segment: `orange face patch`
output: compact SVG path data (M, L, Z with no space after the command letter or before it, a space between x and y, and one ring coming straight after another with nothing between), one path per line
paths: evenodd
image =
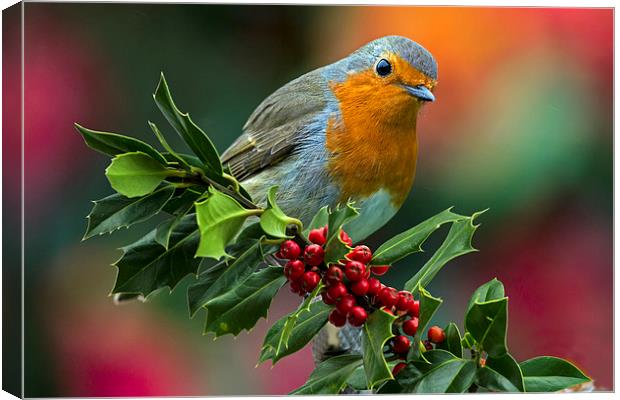
M388 77L380 77L371 69L352 74L342 83L332 83L331 88L340 105L342 123L329 122L326 134L326 146L332 154L328 167L331 175L340 185L342 201L350 198L367 197L384 188L390 193L394 205L398 207L403 203L412 185L417 161L417 147L416 126L417 116L421 103L405 91L400 84L413 86L423 84L430 88L436 85L434 81L412 67L398 56L391 54L386 56L393 66L393 71Z

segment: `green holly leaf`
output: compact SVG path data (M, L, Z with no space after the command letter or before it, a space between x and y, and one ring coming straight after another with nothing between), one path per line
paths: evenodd
M417 287L420 294L420 303L419 324L418 329L414 337L414 342L407 356L407 360L412 361L418 359L420 355L420 347L422 336L426 334L426 331L435 313L442 303L442 299L434 297L426 290L420 286Z
M86 232L83 238L85 240L93 236L112 232L123 227L127 228L137 223L144 222L159 212L172 196L175 190L173 186L169 185L165 185L148 195L140 198L129 198L119 194L115 194L94 202L94 206L91 212L88 216L88 224Z
M193 188L188 188L184 189L177 189L174 195L165 205L162 210L168 214L176 216L184 213L193 206L195 201L203 194L203 192L194 190Z
M354 354L346 354L329 358L318 365L312 373L307 381L304 385L293 391L289 394L296 395L308 395L331 394L338 394L346 385L347 380L359 366L362 362L361 356Z
M339 206L330 212L328 218L328 232L325 247L325 255L324 259L326 264L335 263L344 258L345 255L351 250L340 238L340 232L343 225L357 217L360 213L352 205L352 203L348 203L344 206Z
M346 255L351 252L352 248L350 247L341 240L339 236L336 236L325 245L325 250L324 261L326 265L339 263L340 260L344 260Z
M251 216L260 214L263 210L250 209L246 209L238 203L235 199L212 188L209 188L209 195L206 200L195 203L197 219L201 237L199 246L195 256L202 257L209 257L217 259L228 255L225 250L226 246L234 239L241 229L246 219Z
M476 372L476 366L474 362L470 360L465 360L456 358L445 362L433 368L420 378L414 389L413 393L462 393L468 390L470 386L474 383Z
M422 245L435 230L439 229L443 224L465 220L467 217L452 212L450 208L395 236L381 245L374 253L371 264L376 265L390 265L403 258L411 254L422 251Z
M471 246L472 237L479 225L474 225L473 223L476 217L483 212L478 212L471 216L453 223L447 236L442 244L433 255L425 264L410 280L406 282L404 288L409 291L415 291L419 284L423 287L427 286L438 272L451 260L457 257L477 250Z
M383 348L387 341L395 335L392 332L392 324L396 317L380 309L371 313L363 327L362 345L363 347L363 363L369 388L373 389L381 383L394 378L384 356Z
M88 147L103 154L114 156L126 153L135 152L141 152L149 155L154 159L158 161L162 164L166 164L166 160L161 153L157 151L151 146L144 142L134 138L114 133L105 132L92 130L75 123L74 126L84 139Z
M466 310L469 311L475 302L483 302L500 299L505 297L505 293L503 284L495 278L490 281L480 286L472 295L468 303Z
M568 388L572 386L589 382L591 379L582 372L581 370L571 363L560 358L548 356L544 356L526 360L520 364L524 379L525 392L553 392Z
M282 358L298 351L311 341L319 331L327 322L329 314L333 308L320 301L310 303L308 311L299 314L292 329L288 335L287 346L281 346L285 326L291 314L285 316L280 319L269 329L264 340L259 360L260 364L271 358L273 366Z
M476 384L480 387L484 388L492 392L519 392L519 389L508 379L498 372L491 368L487 366L477 369L476 376Z
M275 352L280 353L288 348L288 341L299 318L303 314L310 311L310 304L324 286L323 282L320 282L310 295L307 296L295 312L291 313L286 319L278 339Z
M179 281L190 273L196 273L201 260L193 257L198 245L199 235L194 215L190 214L183 218L171 234L168 250L155 240L155 229L136 242L122 248L123 254L120 260L114 264L118 269L117 279L112 293L137 293L145 296L158 289L165 287L174 288Z
M414 391L416 386L426 373L430 371L433 367L433 365L424 361L415 361L411 362L408 362L406 366L396 376L394 381L389 381L379 389L378 393L384 394L385 393L410 393Z
M346 385L356 390L368 390L368 384L366 380L366 376L364 366L360 364L349 377L346 382Z
M510 383L515 389L514 391L524 392L524 384L522 372L520 367L516 360L508 353L507 353L500 357L487 357L485 365L483 368L488 368L501 375L510 382ZM501 383L506 386L504 382L500 380L501 381L491 381L498 384ZM492 373L489 376L494 377Z
M264 232L269 235L276 238L291 238L287 234L287 227L292 224L297 225L300 231L303 229L301 221L295 218L289 217L280 209L276 202L276 198L277 186L272 186L267 193L267 200L268 206L262 214L260 218L260 225Z
M223 270L214 269L200 275L197 283L191 285L188 289L188 301L190 312L192 316L201 308L207 305L209 301L224 295L228 292L243 285L250 275L260 266L263 261L263 254L261 246L259 242L255 242L229 266L223 263L219 267Z
M329 214L329 206L324 206L315 214L311 222L303 232L304 236L307 237L309 233L312 229L322 228L328 224Z
M508 297L484 302L475 302L465 316L465 325L466 329L483 349L492 357L502 357L507 351L506 342L507 320L507 313Z
M158 139L160 143L168 153L175 161L179 163L180 166L187 170L191 170L191 166L190 163L174 151L168 143L163 135L157 126L152 121L147 121L149 126L155 135Z
M183 217L189 213L194 208L194 201L200 194L187 189L184 193L190 193L181 198L176 199L175 203L171 208L171 213L174 217L162 222L156 229L155 240L167 249L169 245L170 236Z
M118 155L113 158L105 173L111 185L117 192L130 198L147 195L157 188L164 179L170 176L177 175L178 171L170 169L158 161L147 154L142 152L134 152Z
M456 358L453 354L445 350L439 349L435 349L424 352L422 355L423 359L430 363L430 364L437 365L447 361L452 360Z
M458 358L463 358L463 350L461 342L461 338L459 330L455 323L450 323L445 329L446 339L441 343L435 346L438 349L442 349L448 351Z
M238 335L241 330L251 330L260 318L266 318L269 307L273 298L286 281L280 266L271 266L250 274L246 280L228 288L223 294L208 301L204 306L207 310L207 320L204 332L213 332L216 337L226 334Z
M160 80L153 97L158 107L166 119L208 169L216 175L222 175L223 171L220 159L217 151L207 134L194 123L188 114L180 111L175 104L173 100L167 82L162 72Z

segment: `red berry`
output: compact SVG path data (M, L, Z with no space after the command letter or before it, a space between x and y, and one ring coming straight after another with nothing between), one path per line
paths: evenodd
M413 300L413 301L410 305L408 312L409 315L415 317L419 317L420 304L419 300Z
M352 240L348 234L343 230L341 230L339 236L341 241L349 246L352 246L353 244Z
M402 326L403 330L407 335L414 336L416 333L419 325L419 321L417 317L414 317L404 322Z
M324 248L319 245L315 244L311 244L306 247L304 253L304 259L307 264L312 266L316 266L322 263L324 258Z
M374 296L378 294L381 289L381 284L379 280L375 278L369 278L368 281L369 286L367 294L370 296Z
M342 281L343 275L342 269L335 265L331 265L327 271L324 277L324 281L329 285L333 285L338 283Z
M391 308L384 308L386 307L382 308L383 311L391 315L394 315L393 310L392 312Z
M403 335L399 335L393 338L392 347L394 351L394 352L400 354L408 352L411 344L409 338Z
M316 272L308 271L302 276L303 287L306 291L310 292L314 290L320 281L320 276Z
M407 364L405 362L401 362L397 364L396 364L392 371L393 376L394 375L397 375L402 369L406 367Z
M443 329L438 326L433 326L429 329L428 334L428 338L430 342L437 344L442 343L445 339L445 333Z
M353 251L348 254L347 257L349 260L358 261L364 264L368 264L372 258L372 252L367 246L363 245L359 245L354 248Z
M337 327L341 327L345 325L347 319L345 315L340 314L337 309L335 309L330 313L329 318L329 320L333 325Z
M322 295L322 299L325 304L330 305L334 305L336 304L336 300L332 299L328 294L327 292L323 292Z
M290 284L290 289L293 293L302 294L303 292L302 286L300 281L291 281Z
M274 255L278 258L280 259L284 259L283 255L281 253L279 249Z
M297 259L301 254L301 249L299 245L295 241L291 240L286 240L281 244L280 251L280 255L285 259Z
M357 261L349 261L345 264L344 268L346 277L352 282L356 282L364 278L364 275L366 271L365 265Z
M355 306L350 309L348 315L348 320L351 325L356 326L362 326L365 322L368 316L367 312L363 308L359 306Z
M424 346L427 351L433 349L433 346L431 342L427 340L424 340L423 343Z
M326 242L326 237L324 234L324 229L322 228L317 228L319 229L314 229L309 232L308 236L308 240L313 243L319 245L323 246Z
M374 275L381 276L383 275L389 270L390 266L391 265L381 265L379 266L371 266L371 271Z
M295 281L301 278L305 271L305 266L303 262L299 260L291 260L286 263L284 269L284 273L287 278L291 281Z
M355 295L362 296L366 295L369 289L369 284L368 280L364 279L362 279L357 282L353 283L350 288L351 292L355 294Z
M412 306L413 301L413 296L410 292L406 291L399 291L398 294L398 301L396 305L396 309L403 311L408 311Z
M336 305L337 310L342 314L347 315L350 310L356 305L355 297L349 294L348 294L346 295L345 295L340 299Z
M386 308L390 308L396 305L398 301L398 292L393 288L389 287L385 287L379 292L378 296L380 303L386 307Z
M345 285L341 282L338 282L338 283L328 288L327 293L330 298L336 300L340 299L341 297L347 294L347 289Z

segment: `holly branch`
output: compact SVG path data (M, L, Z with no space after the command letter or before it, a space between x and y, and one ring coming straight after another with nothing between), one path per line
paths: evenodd
M190 314L206 311L204 334L237 335L243 330L251 330L260 318L266 318L273 297L286 285L302 298L299 307L273 324L265 337L258 362L276 362L308 345L328 322L336 327L361 330L361 352L328 357L320 363L304 385L292 392L296 394L341 393L345 388L378 393L432 393L482 391L530 392L554 391L589 382L590 378L568 361L553 357L539 357L519 363L509 353L506 343L508 320L508 301L502 283L494 279L479 287L471 297L464 317L463 336L455 322L431 326L435 313L444 301L430 294L426 287L449 261L474 251L472 240L481 211L468 216L445 210L386 241L374 251L362 244L351 242L346 225L359 216L354 203L322 208L306 228L299 219L288 215L277 205L277 187L269 188L264 204L257 204L222 162L208 135L176 107L163 74L152 98L171 127L186 143L194 155L177 152L168 143L163 133L152 121L148 123L163 151L132 137L75 126L89 147L112 158L105 175L116 193L94 202L84 239L143 223L160 214L166 217L147 234L122 248L122 257L113 264L119 269L112 294L148 297L161 288L172 289L188 275L194 280L187 292ZM422 250L426 240L445 224L450 226L447 236L425 264L414 271L401 290L384 285L379 279L398 261ZM202 261L217 260L215 264Z

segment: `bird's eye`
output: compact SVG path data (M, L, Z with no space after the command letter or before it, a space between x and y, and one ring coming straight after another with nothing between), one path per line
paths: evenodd
M392 72L392 67L390 63L390 62L385 59L381 59L376 65L376 71L379 76L384 77L388 75Z

